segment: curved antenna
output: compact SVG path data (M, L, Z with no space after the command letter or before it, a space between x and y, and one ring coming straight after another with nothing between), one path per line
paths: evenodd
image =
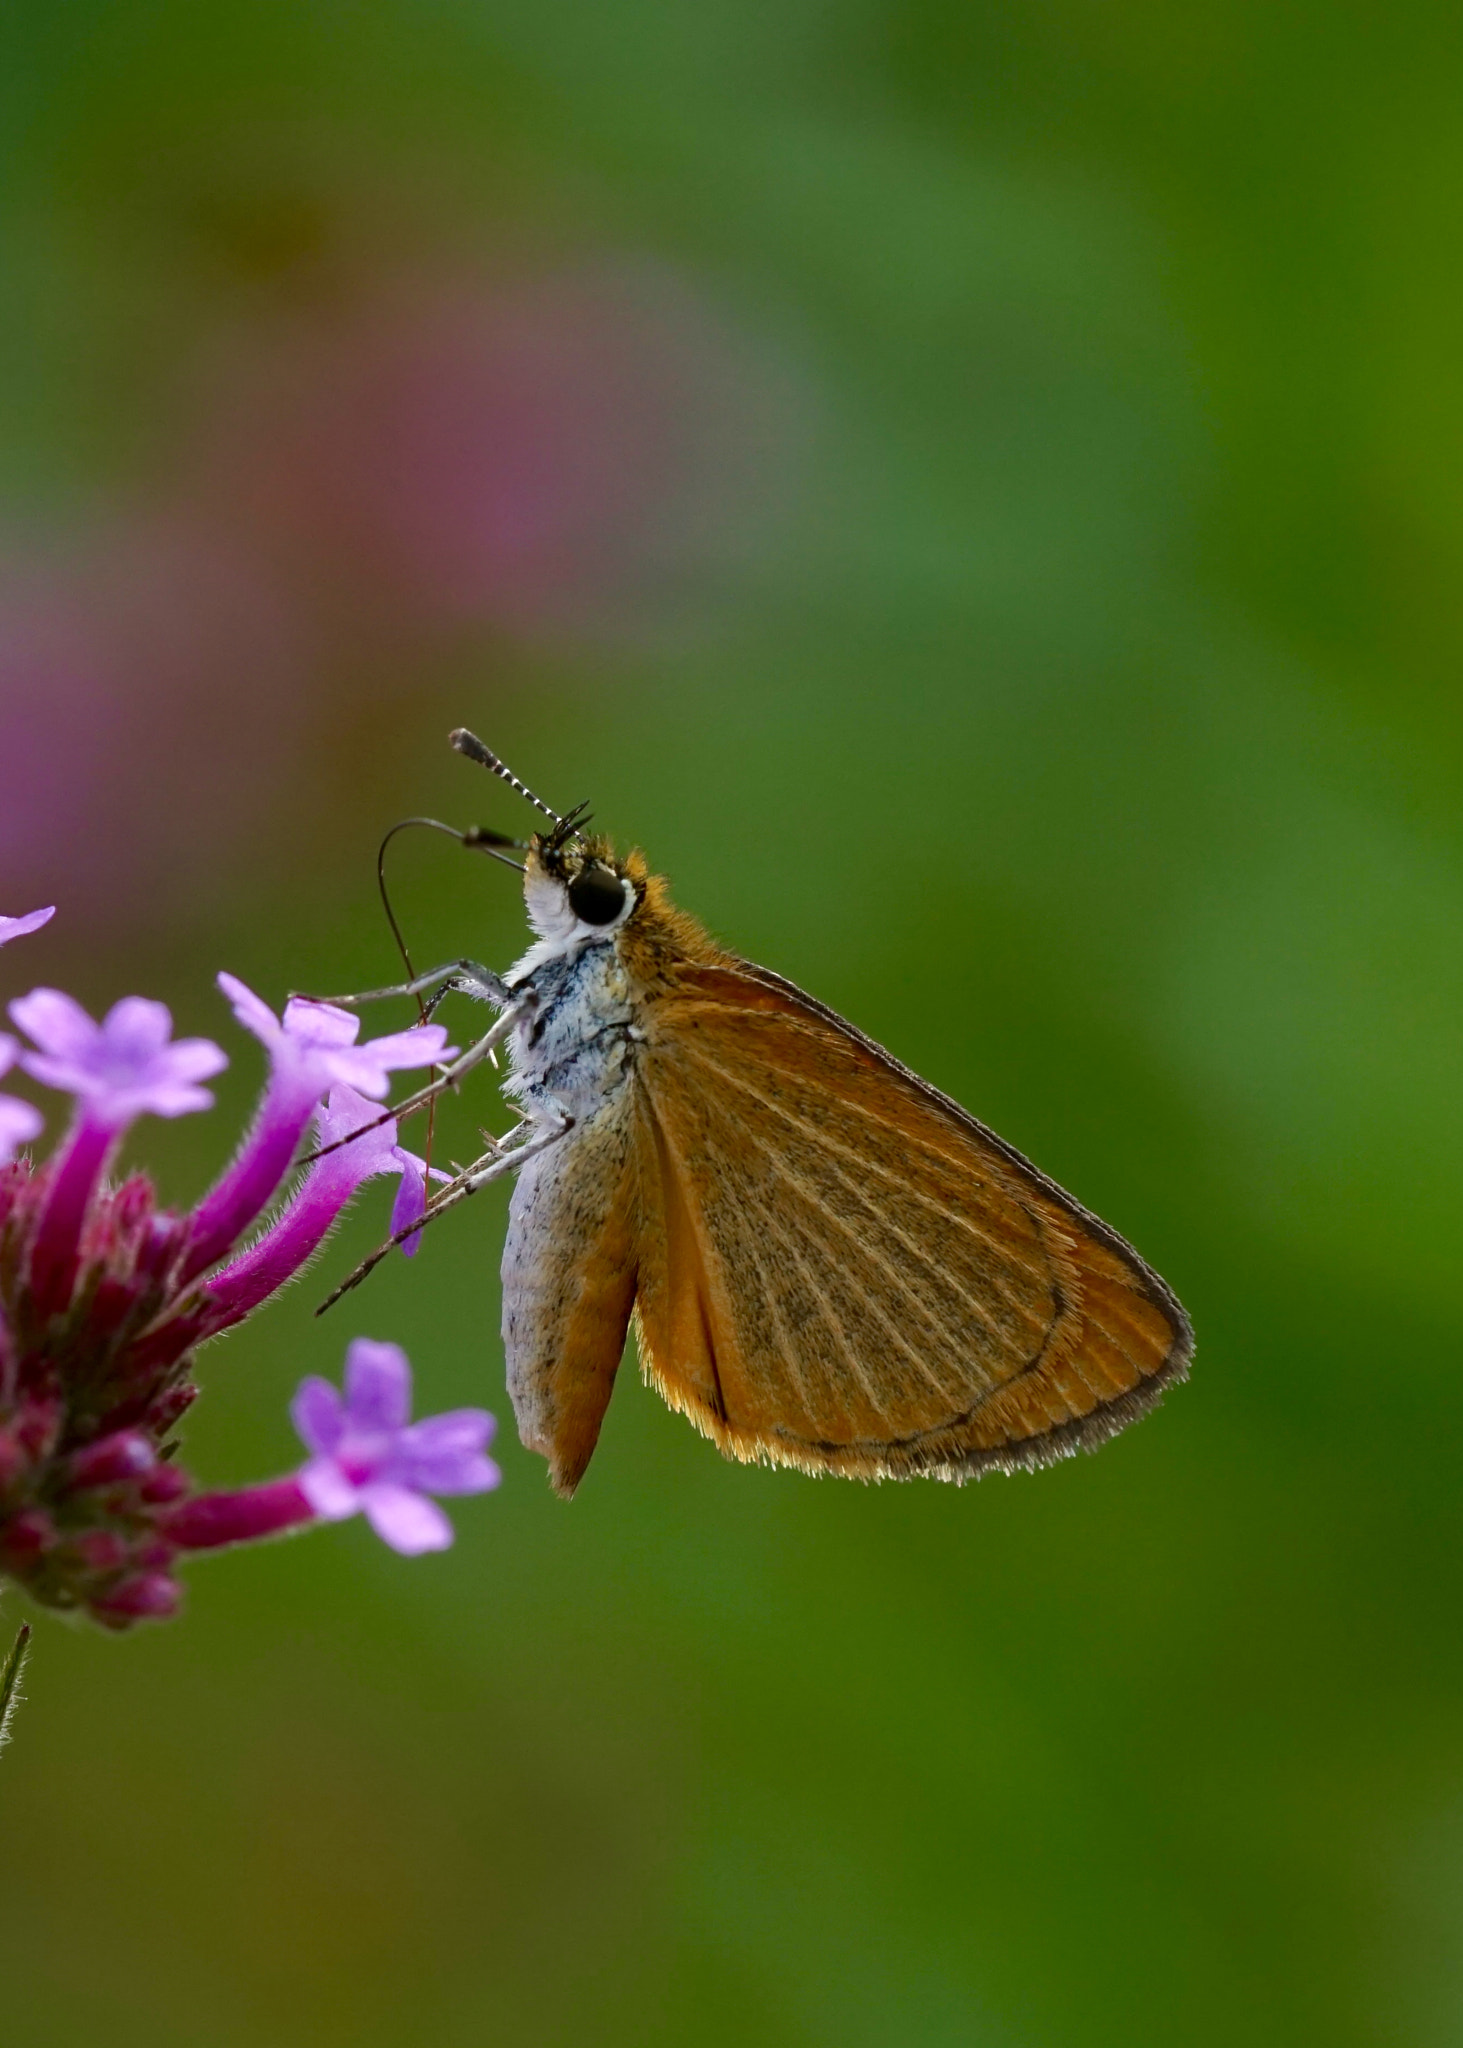
M524 872L523 865L497 849L518 846L518 842L486 827L476 826L460 830L434 818L415 816L397 822L385 833L378 849L377 862L378 887L386 916L409 980L415 978L415 970L405 941L391 903L385 877L385 856L391 841L402 829L415 828L434 829L452 838L465 847L483 852L520 873ZM426 1021L428 1012L422 1008L422 1021Z
M390 843L401 830L411 828L433 829L452 837L465 847L484 852L521 873L524 866L497 849L520 844L489 828L474 826L463 832L434 818L415 816L398 822L388 829L378 847L377 864L378 888L386 917L409 981L416 980L416 971L389 896L385 873L385 858ZM435 1129L436 1100L434 1096L429 1108L425 1153L429 1175ZM427 1024L435 1003L428 1005L418 991L417 1000L420 1023ZM439 1069L434 1067L431 1071L435 1079Z
M456 728L449 734L449 742L456 751L498 776L562 830L566 822L563 818L527 787L484 742L466 728Z
M421 818L410 818L398 822L388 829L379 844L376 864L378 889L388 923L409 980L415 979L415 971L409 951L391 902L385 876L385 862L387 850L392 840L401 830L420 825L433 827L438 821ZM419 996L418 1001L421 1023L427 1022L427 1012Z
M400 830L419 825L451 831L450 827L441 827L438 821L422 818L410 818L399 822L388 829L378 847L377 864L378 888L385 913L409 981L415 980L416 974L406 942L390 900L385 873L385 856L390 843ZM435 1099L429 1113L425 1149L427 1168L427 1185L430 1190L430 1165L435 1134ZM419 991L417 998L420 1025L425 1026L429 1020L430 1012ZM430 1071L434 1080L439 1070L434 1066Z

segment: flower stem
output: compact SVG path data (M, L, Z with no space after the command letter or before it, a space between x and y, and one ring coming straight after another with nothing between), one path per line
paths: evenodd
M15 1709L22 1697L17 1688L27 1660L31 1629L29 1623L23 1623L20 1628L14 1643L0 1670L0 1750L11 1740L11 1723Z

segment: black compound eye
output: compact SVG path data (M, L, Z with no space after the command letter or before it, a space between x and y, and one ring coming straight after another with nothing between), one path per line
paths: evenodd
M570 883L568 889L569 903L578 919L592 925L605 925L617 918L625 907L626 896L623 883L611 869L599 863L590 863Z

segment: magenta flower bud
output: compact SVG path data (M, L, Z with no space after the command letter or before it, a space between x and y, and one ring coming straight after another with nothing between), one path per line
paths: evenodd
M90 1574L104 1576L116 1573L128 1562L130 1553L126 1539L115 1530L90 1530L77 1538L70 1546L79 1564Z
M146 1436L135 1430L122 1430L93 1443L71 1456L69 1470L73 1486L84 1489L141 1477L150 1472L157 1461L155 1449Z
M176 1612L182 1598L182 1588L166 1572L150 1571L120 1580L92 1601L92 1611L99 1619L124 1624L140 1619L167 1619Z
M0 1530L0 1549L7 1553L12 1565L42 1556L55 1546L57 1536L54 1521L43 1509L28 1507L9 1517Z
M19 1409L12 1422L11 1433L27 1459L33 1462L49 1456L53 1450L62 1429L64 1413L61 1403L53 1398L40 1397L29 1401Z
M183 1549L200 1550L256 1540L314 1521L316 1513L297 1480L291 1476L242 1490L201 1495L182 1504L166 1517L163 1526L169 1539Z
M149 1505L159 1506L172 1504L191 1491L192 1483L187 1474L173 1464L160 1464L143 1481L138 1490L141 1500Z

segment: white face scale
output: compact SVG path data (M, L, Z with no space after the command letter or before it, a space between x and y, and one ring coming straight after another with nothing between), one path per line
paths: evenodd
M622 880L624 900L622 909L606 922L590 923L577 916L571 904L567 883L533 866L525 879L525 902L528 921L538 936L536 942L510 972L509 980L516 982L551 960L569 958L587 946L607 939L622 927L634 907L636 898L633 886Z

